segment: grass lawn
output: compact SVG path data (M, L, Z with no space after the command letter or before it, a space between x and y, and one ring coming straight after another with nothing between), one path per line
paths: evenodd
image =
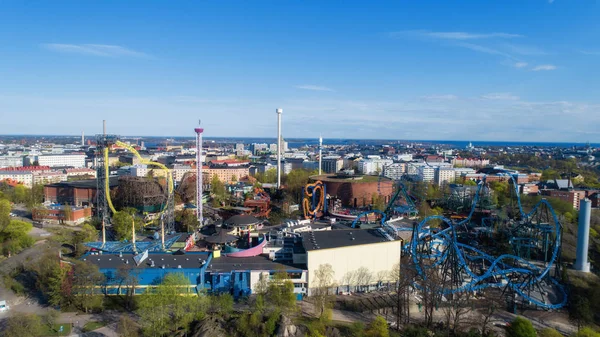
M86 323L83 328L83 332L89 332L97 329L102 327L106 325L106 322L91 321L91 322Z
M65 336L70 335L71 331L71 324L69 323L61 323L59 324L55 324L51 327L45 326L43 328L42 336ZM62 325L62 332L59 332L61 327Z

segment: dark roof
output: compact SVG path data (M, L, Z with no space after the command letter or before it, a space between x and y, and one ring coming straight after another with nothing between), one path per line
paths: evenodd
M228 226L243 226L256 224L261 222L262 221L250 215L236 215L224 221L224 224Z
M327 249L377 243L389 241L376 229L353 229L349 230L345 229L343 230L319 231L304 232L302 235L304 247L307 251Z
M75 188L97 189L97 179L88 179L86 180L82 180L67 182L62 182L45 185L45 186L52 187ZM118 177L114 176L109 177L109 188L118 187Z
M115 269L123 265L127 265L133 268L150 268L151 262L149 261L153 260L155 264L155 268L159 268L163 265L167 268L178 268L178 266L188 269L200 268L202 265L202 261L206 261L209 257L209 253L201 253L196 252L192 253L187 253L183 255L175 255L168 253L149 253L149 257L138 266L135 264L132 253L122 254L122 258L117 254L113 254L93 255L89 254L83 257L82 260L89 262L98 266L99 269ZM125 261L129 261L128 265Z
M204 239L206 242L213 243L224 243L236 241L239 237L232 235L228 234L226 230L222 229L210 236L205 237Z
M305 266L301 266L271 261L267 257L259 256L240 258L223 256L218 258L213 258L206 271L219 272L230 272L234 270L267 270L272 271L281 269L290 270L306 270Z

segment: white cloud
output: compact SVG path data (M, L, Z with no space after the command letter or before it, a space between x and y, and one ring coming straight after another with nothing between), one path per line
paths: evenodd
M327 87L315 85L298 85L294 88L305 90L320 91L327 91L331 92L336 91L332 89Z
M514 58L510 55L501 51L491 48L471 43L462 42L455 45L472 50L478 52L494 55L498 55L513 59L511 58Z
M422 99L429 100L454 100L458 99L458 96L450 94L444 94L440 95L428 95L419 97Z
M551 4L556 0L548 0L548 3Z
M533 46L526 45L512 44L507 43L502 45L512 53L521 55L532 56L540 56L547 55L548 53L540 48Z
M458 32L454 31L444 32L434 32L426 30L406 30L408 31L403 31L393 32L389 34L393 37L421 37L441 39L452 40L470 40L481 39L502 38L506 38L506 39L523 37L524 36L519 34L501 33L480 33Z
M491 93L480 96L482 99L493 100L518 100L521 98L518 96L514 95L510 93Z
M557 67L554 65L548 64L544 64L546 65L539 65L533 68L532 70L535 71L548 71L555 70Z
M44 48L52 51L64 53L73 53L90 55L108 57L130 56L131 57L148 57L147 54L124 47L115 45L93 44L68 44L48 43L40 45Z
M517 62L512 65L516 68L523 68L527 66L529 64L525 62Z

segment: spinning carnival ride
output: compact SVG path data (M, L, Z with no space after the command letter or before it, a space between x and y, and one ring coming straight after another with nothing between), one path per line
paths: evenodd
M431 216L422 220L414 229L411 244L407 246L418 275L415 287L419 288L428 287L428 279L436 279L438 283L435 291L445 297L462 292L472 292L491 287L503 289L503 293L509 297L515 306L517 302L545 309L557 309L563 307L567 301L566 291L550 274L553 267L558 271L560 260L562 227L551 205L544 199L537 203L528 214L523 210L517 189L514 192L518 203L519 219L511 223L508 229L509 241L516 255L502 254L496 257L475 247L476 241L468 236L474 232L469 226L481 192L486 183L484 178L478 184L478 188L469 214L464 220L457 222L442 216ZM441 221L447 227L440 229L429 225ZM519 188L511 174L510 179L513 189Z

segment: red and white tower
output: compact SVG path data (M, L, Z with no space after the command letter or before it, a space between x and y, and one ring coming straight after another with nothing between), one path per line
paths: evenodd
M202 138L203 128L195 128L196 138L196 173L197 177L196 182L196 214L199 225L203 227L203 208L202 204L203 192L203 180L202 174L203 170L202 151Z

